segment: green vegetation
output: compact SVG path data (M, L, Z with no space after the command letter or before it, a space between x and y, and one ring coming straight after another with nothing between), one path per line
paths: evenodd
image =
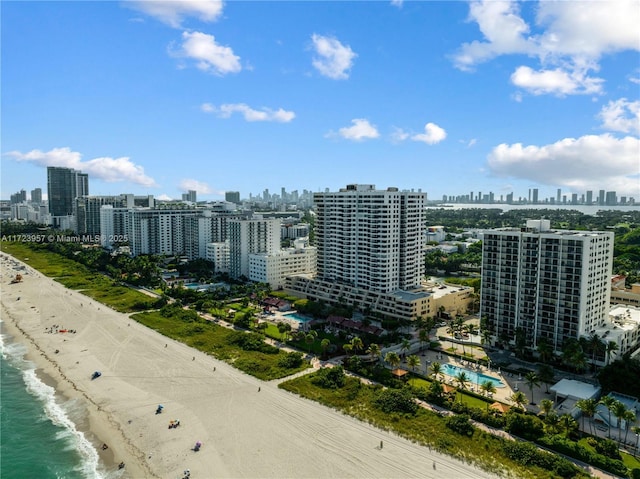
M158 307L158 300L125 286L102 274L94 272L84 265L43 248L35 248L25 243L13 243L1 242L2 251L10 254L31 266L45 275L53 278L68 288L82 291L82 293L120 312L134 312Z
M180 341L201 351L211 354L217 358L225 361L243 371L260 379L269 380L285 377L308 367L308 363L302 361L302 355L298 353L289 353L264 343L262 335L255 333L238 331L226 328L201 319L195 312L182 309L176 306L166 306L161 311L145 312L132 315L133 319L157 331L166 336Z
M447 426L447 419L423 408L418 408L414 411L404 409L406 392L397 389L392 393L383 393L382 386L369 386L362 384L358 378L345 377L344 386L333 388L325 388L315 383L317 375L326 373L317 372L281 383L280 387L339 410L385 430L389 430L418 443L478 465L488 470L510 470L514 476L530 479L568 477L589 477L569 462L560 458L551 459L547 462L542 461L538 464L532 461L529 455L523 458L505 451L506 444L511 442L484 432L467 423L472 429L460 424L450 424L455 428L465 431L463 434Z

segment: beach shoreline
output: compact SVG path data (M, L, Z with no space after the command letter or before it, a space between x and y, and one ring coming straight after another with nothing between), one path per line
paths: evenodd
M190 469L192 478L263 478L422 477L489 478L495 475L370 426L341 413L278 388L278 381L264 382L243 373L224 362L170 339L75 291L70 290L25 265L22 283L8 285L18 261L2 252L1 267L3 329L17 341L24 342L29 351L27 356L36 366L44 381L54 382L57 393L66 398L80 399L86 405L88 414L87 437L91 439L109 472L122 460L126 465L121 477L140 478L181 478L185 469ZM197 440L203 443L202 451L196 453L191 449ZM181 426L169 429L169 421L180 419ZM438 471L430 475L433 460L438 462ZM101 377L91 381L92 371L101 371ZM158 404L165 405L162 414L154 414ZM105 452L100 449L101 442L109 445ZM384 438L384 450L377 447Z

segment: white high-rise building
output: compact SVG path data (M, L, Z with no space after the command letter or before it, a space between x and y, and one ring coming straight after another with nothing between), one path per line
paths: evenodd
M480 316L487 319L496 338L513 342L517 329L521 328L525 336L527 345L535 350L539 338L546 338L556 351L560 350L565 339L588 336L603 325L608 317L610 297L610 281L613 257L614 234L610 232L551 230L549 220L530 220L524 228L485 231L483 242L482 279Z
M377 191L374 185L350 185L336 193L314 193L314 200L317 212L315 231L318 254L317 274L319 279L340 282L371 291L386 293L401 290L411 290L420 286L424 268L424 237L425 231L424 210L426 197L425 193L400 191L396 187Z
M294 243L294 247L283 249L275 253L269 254L265 253L249 254L249 279L257 282L268 283L272 289L278 289L284 286L286 277L293 275L306 274L314 274L316 270L316 248L308 245L308 241L306 239L297 239Z
M399 190L395 187L377 191L374 185L358 185L354 184L335 192L314 193L316 211L315 232L317 252L317 275L299 275L286 278L285 289L292 294L331 304L344 304L351 305L365 312L393 318L409 320L434 314L432 293L422 286L424 266L425 221L424 212L426 193Z
M232 220L228 222L228 233L230 257L229 260L229 273L232 278L239 278L243 276L249 279L249 255L257 253L275 254L279 251L281 238L280 223L280 219L248 219L244 220Z

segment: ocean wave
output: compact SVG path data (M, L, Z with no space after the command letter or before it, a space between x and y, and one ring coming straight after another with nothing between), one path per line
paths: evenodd
M0 351L4 359L12 366L20 371L27 391L33 396L39 400L43 408L41 417L32 418L36 421L50 421L61 429L56 433L56 438L64 440L68 446L64 448L77 451L82 460L76 469L86 479L109 479L114 475L106 473L99 460L98 452L82 432L78 430L74 422L70 419L70 415L79 415L79 407L78 402L71 400L64 404L60 404L57 399L55 389L41 381L36 374L35 365L24 357L28 349L21 343L9 342L9 338L5 335L0 334Z

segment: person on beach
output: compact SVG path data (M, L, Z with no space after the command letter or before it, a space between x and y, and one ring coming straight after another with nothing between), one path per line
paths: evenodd
M383 442L381 439L380 444L380 449L383 449Z

